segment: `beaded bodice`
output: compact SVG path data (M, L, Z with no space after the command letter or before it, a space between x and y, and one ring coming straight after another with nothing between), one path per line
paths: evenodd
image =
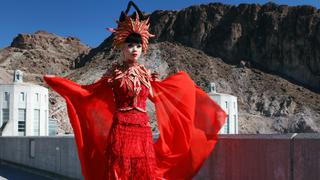
M113 71L112 82L112 86L114 94L115 101L118 111L127 111L133 109L140 110L138 111L146 112L146 101L150 93L152 94L152 90L150 82L151 76L150 70L148 70L141 64L136 64L129 67L118 65L114 67Z

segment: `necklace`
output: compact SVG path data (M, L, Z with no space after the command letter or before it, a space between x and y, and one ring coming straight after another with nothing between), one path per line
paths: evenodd
M115 72L115 78L113 79L118 79L121 81L120 86L121 87L125 85L128 89L128 90L132 92L134 96L136 96L140 93L141 89L141 83L145 85L149 90L152 96L152 90L150 81L151 75L150 71L145 68L143 64L134 63L133 65L128 67L128 65L126 64L116 67Z

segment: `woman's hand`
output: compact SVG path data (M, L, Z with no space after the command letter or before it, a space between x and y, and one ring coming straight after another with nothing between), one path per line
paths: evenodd
M158 78L160 74L156 72L152 73L151 72L151 77L153 81L162 81Z
M57 77L54 75L50 75L47 74L43 76L46 77L50 77L48 78Z

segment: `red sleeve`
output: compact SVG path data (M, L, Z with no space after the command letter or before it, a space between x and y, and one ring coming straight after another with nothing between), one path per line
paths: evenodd
M196 173L213 148L217 140L217 133L224 122L226 115L224 111L204 92L196 86L189 76L185 72L181 72L167 78L161 82L155 81L151 81L154 94L154 97L150 98L155 104L160 137L154 146L156 152L158 170L159 176L169 179L191 179ZM82 170L84 177L88 180L102 178L106 169L104 151L107 145L107 139L112 122L112 118L115 108L112 89L106 83L104 78L90 85L80 85L74 82L61 77L49 77L45 76L44 78L48 85L65 98L68 109L68 115L75 134L75 138Z
M81 85L62 77L58 77L44 76L44 79L49 86L65 98L67 106L68 115L73 129L79 157L83 174L86 180L101 179L104 175L106 168L105 150L107 145L107 139L112 122L113 114L115 110L115 106L112 89L108 86L106 77L101 79L95 83L88 85Z
M160 136L154 146L156 152L158 168L157 173L167 179L191 179L197 172L214 147L217 140L217 134L225 121L226 115L222 108L209 97L204 91L199 88L185 72L179 72L167 78L160 82L152 81L152 85L154 97L150 98L155 104L158 127L160 132Z

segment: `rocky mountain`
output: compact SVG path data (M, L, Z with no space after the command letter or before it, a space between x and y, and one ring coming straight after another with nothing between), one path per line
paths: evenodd
M157 36L151 41L148 53L140 61L153 71L159 72L162 79L180 70L188 72L194 81L202 88L206 90L209 82L215 82L219 92L231 94L238 97L239 117L239 133L276 133L299 132L320 132L320 65L320 37L319 10L309 6L299 6L295 7L281 6L270 3L263 5L251 4L243 4L236 6L212 3L205 5L193 6L177 11L156 11L150 14L151 20L151 32ZM112 36L108 37L99 47L91 49L84 45L76 38L63 38L50 33L41 31L33 34L18 35L13 41L11 46L0 50L0 84L10 77L13 69L17 67L26 72L29 81L34 81L42 84L41 75L46 74L54 74L64 76L81 84L90 84L97 80L116 62L121 61L120 50L112 49L111 44ZM62 98L54 92L50 91L51 116L59 121L59 133L71 133L72 131L68 122L65 104ZM152 127L156 132L156 122L152 103L148 102L148 112L152 120ZM32 76L35 71L38 78Z
M201 50L183 46L181 44L166 42L152 43L148 52L140 61L153 71L159 72L162 79L180 70L186 71L199 86L207 91L209 82L215 82L219 92L227 93L238 97L239 115L239 129L240 133L276 133L299 132L320 132L320 94L312 91L304 87L293 83L281 77L267 73L255 68L249 67L245 64L239 65L233 65L227 64L220 58L216 58L208 55ZM118 50L111 50L109 51L100 51L93 59L84 66L69 74L67 78L71 79L81 84L89 84L100 78L111 66L114 62L121 61ZM156 131L156 123L152 103L148 102L148 113L152 119L152 127Z
M272 3L268 3L264 5L254 4L240 4L239 6L227 5L216 3L192 6L178 11L156 11L151 14L151 30L156 36L155 42L169 41L181 43L182 45L202 50L207 54L214 57L219 57L225 62L232 64L238 64L242 61L246 61L256 68L285 78L297 84L300 84L320 93L320 10L310 6L298 6L292 7L285 5L279 5Z
M210 80L220 84L221 92L233 94L239 98L240 133L308 132L319 132L320 114L319 96L320 84L320 11L313 7L307 6L300 6L292 7L270 3L264 5L254 4L242 4L238 6L226 5L218 3L209 3L211 4L193 6L177 11L156 11L150 14L151 26L151 32L157 36L152 41L157 48L149 56L160 60L156 61L162 62L164 58L168 68L163 72L164 76L178 69L183 69L190 73L195 81L204 89ZM119 57L111 48L112 35L98 47L76 62L77 67L86 66L90 68L95 68L93 64L111 61ZM227 64L225 68L218 68L217 59ZM93 77L85 74L78 80L85 83L84 77ZM198 50L206 56L195 55ZM111 65L105 63L106 70ZM185 50L188 46L192 50ZM160 69L154 66L154 70ZM173 42L175 48L171 47ZM206 68L208 64L211 69Z
M89 52L90 48L82 43L81 43L79 39L72 37L68 37L66 38L58 36L54 34L43 31L39 31L32 34L20 34L16 36L10 46L0 50L0 72L5 71L11 75L15 69L19 69L26 73L25 80L35 82L41 82L41 76L44 74L60 74L62 75L75 67L75 59L76 59ZM3 82L7 83L12 81L12 77L8 78L1 78Z
M14 70L19 69L24 72L24 81L42 85L44 86L42 76L45 74L54 74L63 76L71 71L75 68L75 60L80 57L89 52L90 48L82 43L78 38L70 37L63 37L43 31L39 31L32 34L20 34L16 36L10 46L2 49L0 49L0 83L11 83L13 79L13 74ZM64 100L57 94L51 91L50 96L51 107L50 105L50 113L54 119L55 118L59 120L58 126L59 132L63 133L72 131L68 119L64 118L66 113L58 110L62 107L62 111L65 105Z
M167 11L159 10L150 14L151 32L156 35L152 42L161 42L166 41L179 43L185 46L191 47L202 50L210 56L222 58L224 62L231 64L238 64L242 61L246 61L256 68L277 75L279 75L297 84L300 84L313 90L320 93L320 10L310 6L298 6L292 7L285 5L279 5L272 3L268 3L264 5L254 4L226 5L218 3L211 3L209 4L192 6L178 11ZM79 65L80 66L91 60L92 55L83 59ZM98 49L103 49L107 44L107 40Z

